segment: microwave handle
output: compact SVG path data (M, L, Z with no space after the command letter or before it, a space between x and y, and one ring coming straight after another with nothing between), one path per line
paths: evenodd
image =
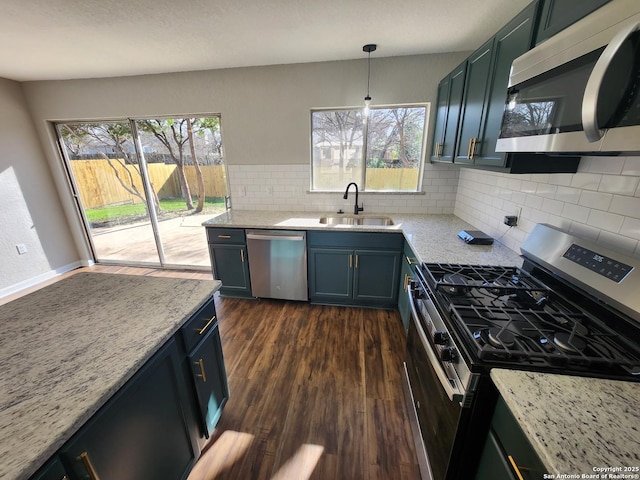
M640 28L640 22L635 22L618 32L610 42L601 55L595 65L586 86L582 104L582 121L584 131L589 142L598 142L604 135L604 131L600 129L597 119L597 106L599 93L605 75L611 62L624 42L629 36Z

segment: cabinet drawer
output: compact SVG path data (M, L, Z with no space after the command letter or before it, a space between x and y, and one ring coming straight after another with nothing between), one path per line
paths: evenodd
M64 468L58 457L54 457L54 458L38 471L35 475L30 478L30 480L60 480L69 479Z
M214 328L217 323L214 300L212 297L208 302L195 313L181 328L181 332L185 348L187 352L190 352L208 332Z
M207 235L208 243L219 244L246 244L245 234L245 230L240 228L216 228L209 227L206 229Z
M399 233L354 232L331 232L309 231L308 236L309 246L347 248L375 248L401 251L403 247L404 239L403 235Z

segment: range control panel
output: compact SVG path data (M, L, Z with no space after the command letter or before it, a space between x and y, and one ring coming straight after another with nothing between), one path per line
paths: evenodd
M580 246L576 244L572 244L564 254L563 257L603 276L619 284L633 269L633 267L606 256L599 254L596 252Z

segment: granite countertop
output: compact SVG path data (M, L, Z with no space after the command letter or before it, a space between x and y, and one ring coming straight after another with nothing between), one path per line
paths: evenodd
M330 214L319 212L284 212L231 210L208 220L202 224L206 227L219 227L285 229L381 232L401 232L411 245L419 260L425 262L460 263L479 265L491 265L522 266L522 260L517 253L497 241L492 245L468 245L456 236L462 229L476 229L454 215L429 215L383 214L393 219L394 226L350 225L325 225L319 223L319 217ZM361 214L362 217L373 216L381 216L374 214Z
M610 467L623 467L640 468L640 383L510 370L494 369L491 373L491 377L508 406L518 421L549 473L560 479L559 474L577 475L581 478L596 478L581 475L598 475L617 475L621 474L637 475L626 478L640 478L640 471L599 471L594 469Z
M4 305L0 306L0 469L0 478L10 480L27 479L59 449L179 328L202 305L219 289L221 282L197 280L98 273L78 273Z

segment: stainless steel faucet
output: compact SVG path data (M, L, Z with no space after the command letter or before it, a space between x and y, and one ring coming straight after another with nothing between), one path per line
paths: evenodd
M356 183L352 182L347 185L343 198L348 200L349 188L353 185L355 188L355 195L354 214L356 215L360 212L364 210L364 206L360 207L358 205L358 187Z

